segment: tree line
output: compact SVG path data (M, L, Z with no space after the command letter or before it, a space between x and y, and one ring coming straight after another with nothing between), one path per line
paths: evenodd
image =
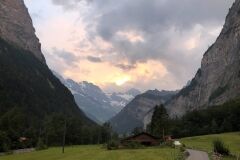
M236 99L219 106L213 106L206 109L201 110L197 110L186 113L184 116L180 117L170 118L165 107L162 105L155 107L154 115L153 113L152 121L148 127L147 131L156 136L171 135L175 138L187 137L194 136L218 133L240 131L240 99Z
M82 123L81 119L74 117L67 117L62 114L54 114L50 116L45 117L40 124L36 120L36 123L32 122L30 126L27 119L29 119L18 109L16 108L0 117L0 152L5 152L9 150L28 148L34 147L38 147L39 143L47 147L50 146L61 146L63 142L64 131L66 134L66 145L96 144L100 144L105 143L109 141L113 135L112 129L109 124L105 124L101 126L93 125L86 125Z

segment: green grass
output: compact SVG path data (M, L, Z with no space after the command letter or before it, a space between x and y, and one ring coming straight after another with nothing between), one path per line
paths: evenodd
M231 154L238 155L240 155L240 132L236 132L238 133L231 133L219 134L213 135L201 136L186 138L181 139L181 142L186 145L186 146L194 149L198 149L201 150L206 151L209 153L211 153L213 150L213 146L212 144L213 140L217 139L218 138L222 140L230 150Z
M42 151L38 151L30 153L26 153L22 154L5 156L0 157L0 160L174 160L175 155L178 154L178 150L177 150L170 148L151 148L132 150L121 150L109 151L105 149L100 146L94 145L96 146L81 146L69 147L65 149L65 154L61 154L61 148L51 148L47 150Z

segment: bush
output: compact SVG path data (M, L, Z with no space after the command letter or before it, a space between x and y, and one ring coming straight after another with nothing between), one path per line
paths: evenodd
M47 146L44 144L42 139L40 138L39 138L36 148L36 150L42 150L47 149Z
M111 140L113 141L109 141L107 144L107 149L110 150L115 150L119 148L119 142L117 141Z
M128 143L127 142L126 148L131 149L135 149L144 148L144 147L141 143L132 141Z
M10 141L5 132L1 132L0 130L0 152L5 152L9 151L10 147Z
M230 153L229 149L225 146L224 142L219 139L217 139L213 141L214 151L214 152L222 155L226 155L226 156L230 155Z

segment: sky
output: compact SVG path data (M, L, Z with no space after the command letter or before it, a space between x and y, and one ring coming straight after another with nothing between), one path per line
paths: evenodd
M204 53L211 44L215 41L221 30L227 13L234 0L124 0L28 0L24 0L28 8L33 21L37 36L38 36L42 45L42 50L49 67L62 75L66 78L70 78L78 82L85 81L91 82L99 86L106 92L126 91L131 88L136 88L145 91L149 89L170 90L181 89L187 82L193 78L196 72L201 65L201 60Z

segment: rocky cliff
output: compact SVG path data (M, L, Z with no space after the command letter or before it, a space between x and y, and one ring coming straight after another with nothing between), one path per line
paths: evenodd
M0 5L0 37L9 43L17 45L17 46L29 51L33 53L40 61L45 63L45 61L44 57L41 52L41 46L38 39L35 34L35 30L33 26L32 21L27 9L24 4L23 0L1 0Z
M169 110L170 115L182 115L188 111L205 108L205 107L222 104L225 102L240 96L240 0L236 0L229 12L226 18L226 21L221 33L214 44L208 49L204 55L202 60L201 67L198 71L196 75L192 80L190 85L184 88L170 101L165 105Z
M155 106L158 105L165 103L168 100L174 95L177 93L174 91L166 91L150 90L146 92L135 97L123 110L110 120L111 125L116 132L121 133L130 133L136 128L143 128L144 126L144 118L148 112L149 112L154 109Z

